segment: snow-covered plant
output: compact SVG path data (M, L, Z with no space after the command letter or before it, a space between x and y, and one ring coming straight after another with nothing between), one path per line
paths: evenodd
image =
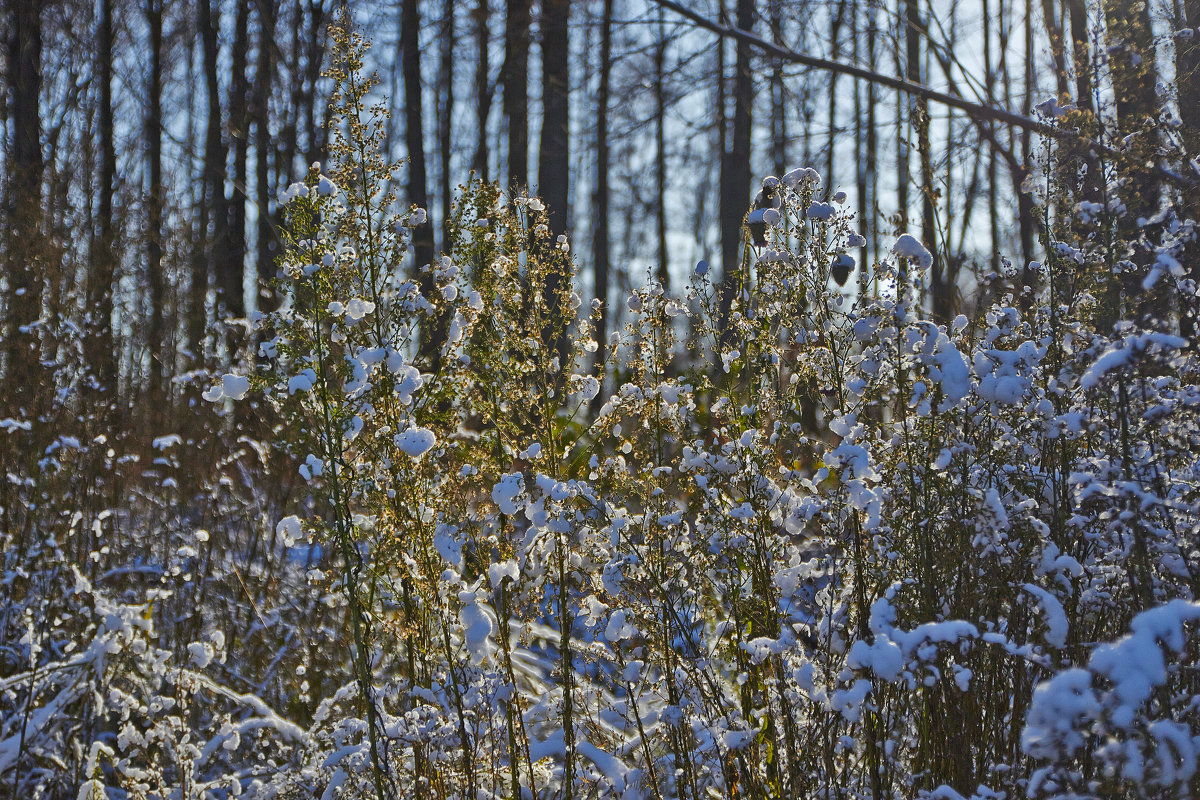
M1200 402L1193 349L1168 314L1195 311L1194 287L1180 265L1195 226L1177 213L1135 226L1111 204L1045 208L1045 264L1027 265L1023 287L992 281L979 311L947 321L924 315L928 248L907 233L860 267L854 216L809 167L767 178L748 218L743 263L714 286L703 263L682 297L651 281L625 297L628 324L608 342L596 342L576 292L568 238L552 234L542 200L471 181L457 199L444 253L425 264L412 262L425 210L399 207L392 185L402 167L379 156L385 120L361 71L362 42L344 28L337 35L331 157L284 192L283 308L257 321L258 369L232 368L204 395L219 406L250 402L278 424L279 443L307 491L272 519L272 538L305 614L327 608L341 629L319 631L322 663L281 644L275 662L297 665L287 724L259 698L204 681L214 628L161 649L102 679L136 697L167 685L189 709L143 753L184 752L149 769L160 795L209 790L223 768L241 792L264 797L990 797L1196 794L1195 612L1200 501L1196 480ZM68 684L30 669L4 685L6 743L12 708L49 709ZM105 737L76 760L76 783L92 791L130 773ZM98 642L129 618L133 639L150 639L153 628L120 613L84 629ZM99 718L112 727L130 705L115 703Z

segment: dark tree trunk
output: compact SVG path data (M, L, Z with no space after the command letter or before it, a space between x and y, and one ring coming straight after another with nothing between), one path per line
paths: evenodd
M306 138L306 166L324 160L326 140L323 119L317 112L317 87L320 77L326 45L326 11L323 0L315 2L309 1L309 37L306 61L304 111Z
M723 153L721 175L720 206L722 257L722 282L719 305L719 325L723 331L727 328L733 300L740 282L739 252L742 244L742 223L748 206L751 177L750 169L753 96L753 84L750 69L750 45L739 38L736 47L734 90L734 111L731 147ZM752 31L755 15L755 0L737 0L736 23L741 30Z
M997 188L997 154L994 147L988 154L987 177L987 207L989 216L990 266L992 272L998 274L1001 267L998 197ZM990 104L995 103L995 69L992 62L991 31L984 29L983 56L985 75L985 99ZM985 19L989 18L989 0L982 0L983 15Z
M609 316L608 302L610 277L610 254L608 221L610 197L609 176L610 147L608 130L612 59L612 29L614 0L604 0L601 33L599 92L597 100L596 139L597 166L596 171L595 218L593 229L594 294L601 304L599 316L596 326L596 339L599 345L596 354L596 368L603 366L606 350Z
M270 103L275 71L275 52L276 8L272 2L259 3L260 23L259 41L254 93L254 116L256 163L256 277L258 289L257 307L265 311L274 310L278 304L278 297L271 284L275 276L275 240L274 221L271 206L273 196L270 166L270 157L273 150L270 120ZM276 174L280 170L276 163Z
M503 110L508 130L508 181L510 190L519 191L528 187L528 61L530 46L531 0L509 0L506 10L505 31L505 60L502 67L503 93Z
M292 6L292 16L290 20L285 19L284 26L290 34L288 63L279 65L278 69L291 76L288 103L279 123L281 151L277 159L275 169L277 181L289 182L296 168L294 163L299 152L299 134L304 94L304 82L301 76L303 20L303 12L300 0L295 0Z
M149 390L155 397L165 397L165 376L172 373L174 369L164 369L164 356L169 350L165 345L165 276L163 270L163 205L165 198L163 188L162 125L163 53L163 0L145 0L145 10L149 36L149 73L147 83L147 111L145 120L146 164L148 178L147 227L147 271L150 309L150 323L147 336L150 361L150 375Z
M113 284L116 262L115 250L116 246L114 204L116 188L116 151L114 137L114 115L112 89L113 71L113 0L100 0L97 30L97 49L96 58L99 101L98 128L100 151L99 222L99 238L96 242L87 280L87 308L91 317L92 329L86 343L90 365L98 377L101 392L113 393L116 389L116 359L113 346L112 318L113 310Z
M1034 258L1034 247L1036 227L1035 208L1030 193L1021 190L1014 173L1014 182L1018 197L1019 226L1022 257L1023 279L1027 286L1034 279L1028 269ZM1025 97L1021 111L1027 116L1032 115L1032 100L1035 83L1035 60L1028 57L1025 61ZM1025 0L1025 52L1032 52L1033 46L1032 30L1033 26L1032 0ZM1021 134L1021 164L1027 165L1031 164L1031 153L1032 143L1029 130L1024 130Z
M479 0L473 12L475 27L476 53L475 88L477 128L476 146L472 161L472 168L482 180L488 181L489 171L488 124L492 100L489 63L490 45L489 19L490 13L489 0Z
M203 56L203 66L207 100L207 112L203 169L203 191L196 244L198 250L192 277L191 306L189 310L189 345L197 362L202 361L206 322L206 297L209 283L217 274L217 254L227 252L227 207L224 191L224 177L226 151L222 136L222 119L218 73L218 19L214 19L211 0L199 0L199 23Z
M8 62L8 102L9 148L3 233L8 238L6 271L8 280L6 309L7 401L4 406L13 410L24 409L32 396L38 359L37 338L26 328L40 318L42 277L36 265L36 253L22 252L22 239L35 240L41 225L43 162L41 147L40 106L42 48L42 0L7 0L6 10L9 17Z
M1155 118L1158 103L1156 91L1155 47L1149 8L1147 0L1105 0L1104 7L1110 56L1109 60L1120 134L1126 135L1146 129L1145 120ZM1130 224L1127 230L1132 233L1134 221L1139 217L1150 217L1158 207L1160 183L1150 170L1141 169L1139 163L1138 168L1123 169L1129 179L1128 187L1120 193L1127 207ZM1152 157L1148 151L1152 144L1153 131L1142 133L1140 145L1148 158Z
M909 96L897 92L897 109L896 113L897 133L897 208L899 219L899 233L907 232L909 221L909 193L911 177L910 145L911 135L911 128L906 125L906 121L911 122L911 108ZM897 9L897 17L903 21L902 26L904 31L905 61L901 62L899 38L896 45L897 70L903 74L906 79L914 80L919 71L919 33L908 19L907 11L913 4L915 0L898 0Z
M162 206L164 199L162 184L162 0L145 0L146 24L150 32L150 72L146 85L146 173L149 179L148 203L146 203L146 272L150 293L150 329L146 334L150 356L150 393L163 398L166 387L166 376L175 372L173 368L163 369L163 356L168 350L164 345L167 294L162 262Z
M246 242L246 187L247 183L250 118L248 99L249 83L247 74L249 42L249 0L238 0L230 67L231 71L229 113L229 130L233 152L233 182L227 205L228 221L227 238L222 248L218 249L221 281L219 301L230 316L239 317L245 316L244 285Z
M874 82L868 82L866 89L866 99L865 182L869 192L869 202L864 205L861 224L869 249L862 253L860 269L865 278L870 257L879 254L878 195L878 148L876 124L876 90ZM877 17L875 3L868 1L867 8L868 17L867 56L870 63L874 63L876 56Z
M455 99L454 92L454 66L456 45L455 0L444 0L439 76L440 86L439 96L438 131L440 163L442 242L443 251L449 250L451 208L453 196L453 180L451 174L452 117Z
M1182 123L1181 133L1189 153L1200 153L1200 31L1188 40L1176 40L1176 69L1179 97L1179 110ZM1183 0L1182 9L1186 18L1176 22L1176 31L1190 25L1194 29L1200 26L1200 0ZM1200 245L1193 241L1187 245L1187 258L1180 260L1189 266L1189 277L1200 284ZM1182 334L1190 339L1196 336L1197 322L1193 311L1185 306L1181 309L1180 326ZM1183 214L1195 220L1200 213L1200 198L1193 192L1181 197Z
M922 232L921 239L934 258L930 278L934 315L943 314L948 306L948 287L942 285L942 261L938 245L935 212L931 146L929 136L929 114L927 101L922 97L917 97L913 102L910 120L917 136L919 165L921 176L920 188L922 203ZM918 0L905 0L906 40L906 61L905 78L915 83L923 83L920 42L924 24L920 17Z
M787 159L786 106L786 95L782 59L777 58L772 62L771 83L772 135L772 164L775 175L782 176L788 168ZM769 8L771 33L774 42L784 42L783 31L782 0L770 0Z
M837 73L830 73L829 78L828 101L828 121L829 129L826 154L827 158L825 170L825 195L827 199L832 193L835 182L835 148L838 135L837 118ZM836 11L831 21L830 32L830 42L835 52L840 52L838 40L846 9L846 0L839 0Z
M1092 66L1090 58L1090 41L1087 12L1085 0L1066 0L1066 5L1069 13L1076 86L1076 97L1075 101L1079 108L1089 110L1093 109L1092 86Z
M567 235L569 214L569 25L570 0L542 0L541 31L543 101L538 170L538 192L546 204L551 236ZM552 273L546 287L547 300L553 313L560 307L555 298L559 287L559 276ZM565 355L566 345L565 330L552 342L561 358Z
M1043 21L1050 47L1054 68L1058 98L1065 101L1069 96L1069 77L1066 65L1065 42L1063 30L1059 25L1056 16L1055 0L1042 0Z
M401 11L401 59L404 87L405 111L405 140L408 157L408 178L407 197L408 202L428 210L427 174L422 125L423 109L419 43L420 18L417 0L403 0ZM427 295L434 291L430 273L422 268L434 260L434 245L432 223L427 222L415 228L413 244L414 248L415 266L422 292ZM428 326L422 331L420 346L422 357L434 369L441 346L441 336L433 329L438 326Z
M665 62L667 44L662 10L660 6L658 22L658 40L654 51L655 82L655 96L656 196L655 201L658 260L657 279L664 291L669 291L670 283L666 234L666 154L665 121L666 115Z

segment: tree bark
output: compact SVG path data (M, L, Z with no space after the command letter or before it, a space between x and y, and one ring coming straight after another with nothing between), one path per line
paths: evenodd
M227 238L223 247L218 249L220 284L219 302L232 317L245 317L244 286L246 243L246 195L250 126L248 64L249 36L249 0L238 0L230 67L231 73L228 123L233 153L233 178L230 196L226 203L228 218Z
M771 76L772 140L772 159L774 175L781 176L788 170L787 157L787 141L786 90L784 80L782 59L777 57L772 61ZM783 23L782 10L783 0L770 0L769 11L771 34L776 41L783 41Z
M218 19L214 19L211 0L200 0L198 4L204 75L207 99L207 111L203 171L203 191L197 229L196 256L193 266L189 316L189 341L195 364L202 361L207 322L206 300L209 283L216 275L217 253L227 246L227 211L224 190L224 177L226 150L222 136L222 117L218 75Z
M662 10L660 6L658 21L658 39L654 53L655 83L655 98L656 196L655 201L658 260L657 279L665 292L669 292L670 284L666 229L666 146L665 129L666 107L665 82L665 61L667 45Z
M407 201L428 211L427 173L423 133L423 97L420 64L420 46L419 39L420 21L418 0L403 0L401 8L401 59L404 87L405 113L405 141L408 158L407 166L408 176ZM413 247L418 280L422 293L428 295L433 291L432 276L423 268L434 260L434 244L432 223L428 221L414 229ZM442 342L436 325L429 325L422 330L419 347L422 357L432 370L437 362Z
M476 146L472 161L472 168L483 181L487 181L489 174L489 139L488 124L492 100L489 60L490 52L490 42L489 19L490 15L489 0L478 0L477 5L473 12L475 27L476 54L475 90L477 129Z
M306 167L316 162L323 161L325 156L326 140L323 118L317 115L317 87L320 77L326 45L326 11L323 0L309 0L308 45L306 56L304 111L306 138Z
M603 366L606 350L609 316L608 302L610 277L610 254L608 221L610 196L609 177L609 111L612 61L612 30L614 0L604 0L601 33L599 84L597 103L596 136L596 150L597 156L595 202L595 218L593 229L594 295L601 303L596 328L596 339L599 345L595 355L597 371Z
M742 242L742 224L748 205L751 179L750 170L753 94L753 84L750 69L750 44L739 38L736 49L734 85L734 111L731 148L723 153L721 176L721 199L722 283L719 305L719 325L723 331L727 329L733 300L740 281L739 253ZM738 29L751 32L756 14L755 0L737 0L736 13Z
M454 91L454 66L456 45L455 0L444 0L439 76L438 140L439 138L442 248L444 252L449 250L451 208L453 196L453 180L451 176L452 115L455 100Z
M502 69L503 91L502 104L508 131L508 182L510 190L518 192L528 187L528 61L530 45L531 0L509 0L506 10L505 31L506 54Z
M9 37L7 43L9 96L8 123L10 132L6 189L6 219L2 226L7 242L6 352L7 408L21 415L32 398L38 357L36 337L27 328L40 318L42 277L36 263L36 253L29 253L21 239L34 239L41 226L43 159L41 148L40 103L42 55L42 20L43 0L7 0L6 7L9 18Z
M270 115L270 104L276 67L275 60L276 7L273 3L265 2L258 5L260 17L258 53L254 89L254 117L256 168L255 172L256 216L256 258L257 308L268 312L277 308L279 299L272 285L275 274L275 248L276 244L272 203L271 157L273 149ZM280 166L276 163L276 182Z
M96 57L99 100L98 129L100 150L99 205L99 239L95 244L92 261L87 279L87 309L93 325L86 343L90 365L97 375L100 391L112 394L116 389L116 359L113 346L112 316L113 312L113 285L116 263L116 230L114 208L114 197L116 190L116 152L114 136L114 114L112 90L113 70L113 0L100 0L97 30L97 50Z
M542 79L543 84L542 123L539 147L538 178L538 193L546 203L549 228L552 236L568 234L569 206L569 88L569 0L542 0L541 19ZM560 287L560 277L552 272L545 288L550 312L556 315L559 305L555 298ZM564 330L557 334L552 344L561 358L565 356L567 343ZM556 326L562 320L555 319Z
M147 111L145 120L146 166L148 178L147 227L147 270L150 312L150 322L147 337L150 362L150 375L149 390L154 397L165 397L167 384L164 376L174 373L173 369L164 369L164 355L168 350L164 343L166 294L163 261L163 204L165 200L163 186L162 127L163 51L163 0L145 0L145 11L149 36L149 71L147 83Z

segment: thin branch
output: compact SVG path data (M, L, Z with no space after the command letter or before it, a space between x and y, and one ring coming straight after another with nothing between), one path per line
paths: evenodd
M992 123L1000 123L1055 139L1079 142L1111 157L1120 158L1127 157L1121 151L1068 130L1044 123L1023 114L971 101L959 95L935 90L922 84L856 66L797 52L731 25L715 22L673 0L653 0L657 4L690 20L700 27L722 36L745 42L776 58L816 69L850 76L962 111L975 123L984 139L996 147L1012 169L1024 170L1013 154L999 148ZM1195 187L1200 181L1157 164L1149 170L1163 180L1180 186Z

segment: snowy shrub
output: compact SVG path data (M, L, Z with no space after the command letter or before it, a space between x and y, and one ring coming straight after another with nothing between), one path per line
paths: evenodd
M422 208L397 209L393 165L377 155L384 120L367 106L359 42L341 34L330 159L287 190L282 271L287 303L257 321L254 358L216 376L205 396L218 410L248 408L268 419L287 472L272 473L257 440L238 441L241 455L258 454L261 471L215 482L205 495L226 522L262 532L279 558L252 561L259 584L293 593L292 606L258 607L271 593L231 586L232 554L178 542L154 564L164 580L111 596L60 552L35 569L8 562L5 662L0 677L0 780L35 793L162 797L738 797L955 798L1190 796L1200 791L1196 671L1199 392L1194 351L1167 316L1195 311L1194 286L1170 261L1194 228L1184 219L1121 239L1116 213L1100 209L1046 227L1047 260L1023 287L993 276L980 309L952 320L928 319L924 287L933 256L915 235L901 235L848 283L862 236L810 167L766 179L757 240L717 286L702 265L678 297L651 281L627 295L627 324L608 342L594 342L565 238L552 235L543 201L475 180L460 192L445 253L429 264L412 264L414 231L429 221ZM251 521L235 492L254 477L302 487ZM215 586L241 628L207 624L200 587ZM235 647L272 653L251 679L222 662ZM69 459L76 447L63 438L45 458ZM39 590L57 605L36 609Z

